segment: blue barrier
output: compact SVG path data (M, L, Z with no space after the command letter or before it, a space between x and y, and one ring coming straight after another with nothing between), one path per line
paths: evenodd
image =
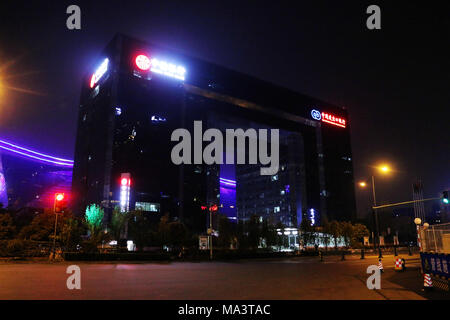
M443 277L447 279L450 278L450 254L427 253L420 253L422 265L422 270L426 273L430 273L436 276Z

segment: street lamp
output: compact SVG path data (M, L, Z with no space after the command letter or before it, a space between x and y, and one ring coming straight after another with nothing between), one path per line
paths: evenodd
M379 255L379 258L382 258L382 254L380 244L379 226L378 219L377 209L373 209L373 213L375 221L375 225L377 238ZM373 173L371 177L372 187L373 207L374 207L378 206L377 205L376 199L375 178ZM392 171L391 170L390 168L387 164L383 164L376 167L376 168L379 172L383 174L387 174ZM364 181L362 181L358 183L361 188L365 188L368 184ZM375 242L374 244L374 249L375 247Z

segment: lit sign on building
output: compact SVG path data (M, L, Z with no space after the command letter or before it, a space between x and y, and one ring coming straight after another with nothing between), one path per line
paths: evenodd
M174 78L181 80L185 80L185 75L186 71L184 67L170 63L169 63L165 61L154 58L151 61L151 71L157 73Z
M93 88L98 82L108 69L109 60L110 59L106 58L105 59L102 63L96 70L94 74L92 76L90 82L90 87Z
M131 181L130 177L130 173L123 173L121 174L120 183L120 211L123 212L129 212L130 190Z
M346 128L346 121L345 119L326 112L321 112L317 110L312 110L311 113L311 117L315 120L321 121L324 122L337 126L344 128Z
M184 81L185 77L186 70L183 66L174 64L160 59L154 58L150 59L147 55L139 54L134 60L136 67L141 71L146 71L150 70L151 72L161 74L173 78Z
M311 113L312 118L319 121L321 120L321 115L320 111L316 110L312 110Z
M328 113L322 112L321 117L322 115L322 121L330 124L344 128L346 127L346 120L340 117L338 117Z
M314 226L316 221L315 220L315 211L312 207L310 210L310 217L311 225Z

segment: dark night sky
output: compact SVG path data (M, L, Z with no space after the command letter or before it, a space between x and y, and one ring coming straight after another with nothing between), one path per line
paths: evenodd
M298 1L296 7L290 7L288 3L274 5L261 2L233 2L185 1L181 2L161 1L7 1L0 3L0 81L11 87L23 88L32 92L0 88L0 136L57 155L73 158L78 101L82 75L91 69L100 51L117 31L231 68L317 98L348 108L351 121L355 180L369 176L373 165L383 160L393 164L397 172L377 180L377 196L380 202L410 200L413 179L421 178L424 185L424 195L432 197L450 186L450 49L450 5L435 1L416 4L411 1L370 2L362 1ZM69 31L66 27L66 7L71 4L80 5L82 13L82 31ZM382 11L382 30L370 31L365 26L368 4L379 4ZM366 191L356 190L359 210L363 212L369 201Z

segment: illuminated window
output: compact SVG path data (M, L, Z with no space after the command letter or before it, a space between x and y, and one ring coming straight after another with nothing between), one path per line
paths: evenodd
M149 212L160 212L160 205L159 203L141 202L136 202L135 205L135 209L137 210Z
M274 207L274 213L276 213L280 212L280 207L278 206L276 207Z

